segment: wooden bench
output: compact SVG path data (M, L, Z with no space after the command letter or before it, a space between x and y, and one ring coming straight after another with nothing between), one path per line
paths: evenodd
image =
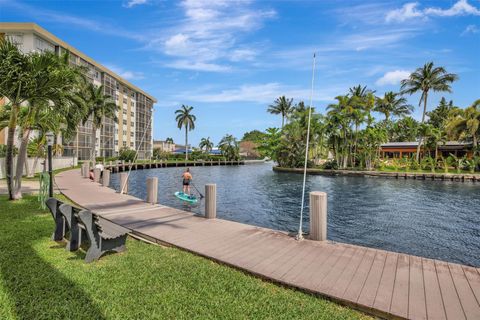
M70 251L76 251L84 243L89 243L89 248L86 253L85 262L89 263L100 258L104 254L109 251L120 252L124 251L126 239L129 230L104 219L87 210L84 210L64 203L54 198L47 199L47 205L52 213L56 225L53 237L55 241L62 240L69 233L67 241L66 249Z

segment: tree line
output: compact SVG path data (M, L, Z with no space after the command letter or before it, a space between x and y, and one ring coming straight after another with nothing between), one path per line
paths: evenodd
M312 112L308 161L311 167L319 163L320 159L330 159L323 167L340 169L355 168L372 170L385 165L380 153L381 143L392 142L417 141L418 145L414 157L395 160L402 161L404 167L437 169L452 166L463 169L475 170L480 164L478 141L480 134L480 99L465 108L461 108L443 98L434 110L428 112L428 99L432 92L452 92L451 84L458 79L457 75L449 72L443 67L436 67L432 61L412 72L408 78L401 81L399 92L387 92L382 96L377 96L373 90L361 85L350 88L348 93L335 97L335 102L328 105L324 114L317 113L313 107ZM301 101L297 103L283 96L275 100L267 109L269 113L282 116L281 128L268 128L266 132L256 133L255 141L259 152L276 161L281 167L302 167L304 163L309 108ZM448 157L442 157L438 152L438 145L451 140L472 143L473 158L459 158L452 154ZM422 116L420 121L415 120L411 115L415 108L407 102L406 96L420 93L419 106L422 110ZM380 119L374 118L374 112L381 115Z

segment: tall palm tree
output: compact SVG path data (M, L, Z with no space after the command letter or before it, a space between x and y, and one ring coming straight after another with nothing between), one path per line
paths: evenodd
M118 120L116 114L118 107L113 98L105 94L103 84L97 87L93 83L89 83L86 88L87 92L85 102L87 106L88 110L83 119L84 124L88 121L92 121L92 130L91 134L92 144L91 159L95 166L96 156L96 132L99 128L101 133L105 118L109 118L115 122Z
M292 111L292 107L293 99L289 99L284 96L282 96L276 99L275 98L274 104L270 105L269 106L267 110L269 113L274 114L281 114L282 118L282 128L284 127L285 121L288 118Z
M205 151L207 153L212 150L212 149L214 145L212 141L211 142L210 137L206 138L202 138L200 142L199 147L200 149Z
M402 97L397 93L391 91L385 93L383 98L377 98L375 102L375 108L374 110L385 115L385 120L389 121L391 116L402 117L410 114L413 110L413 106L409 105L406 98Z
M195 129L195 126L196 116L191 113L194 107L190 106L182 105L181 108L175 111L176 116L177 126L181 131L182 127L186 128L185 129L185 158L187 162L188 160L188 131Z
M219 149L221 150L223 155L229 160L234 160L238 158L239 154L239 144L237 140L233 135L229 134L226 134L220 141L218 145Z
M77 69L68 66L65 62L67 55L59 56L51 52L47 52L23 54L17 46L5 39L0 39L0 96L8 99L8 130L6 157L6 177L9 195L9 199L13 200L21 198L21 173L14 177L13 168L13 159L15 131L18 125L19 115L22 106L29 108L27 114L34 110L37 105L44 104L57 108L71 104L71 93L78 87L80 77ZM25 142L19 152L17 163L22 169L26 156L28 140L28 132L22 132L22 138Z
M455 111L456 115L450 118L447 124L446 128L448 133L454 137L458 139L471 139L473 145L474 155L478 154L478 143L480 136L480 99L478 99L470 106L464 110Z
M174 142L173 138L169 137L167 137L165 141L167 143L173 144Z
M411 95L418 92L421 92L421 96L419 100L419 107L423 101L422 123L424 123L427 110L428 95L430 91L437 92L451 92L451 84L458 79L457 75L452 73L448 73L444 67L434 67L434 62L428 62L422 68L417 68L414 72L410 74L409 78L401 81L401 93ZM417 151L416 160L419 161L420 148L424 137L420 135Z

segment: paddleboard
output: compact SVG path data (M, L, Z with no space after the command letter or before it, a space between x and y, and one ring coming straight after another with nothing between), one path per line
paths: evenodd
M182 192L175 192L175 196L179 199L183 201L185 201L194 204L198 202L198 200L194 195L190 196Z

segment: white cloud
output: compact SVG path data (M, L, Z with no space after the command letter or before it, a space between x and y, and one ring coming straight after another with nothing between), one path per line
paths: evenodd
M133 71L125 70L122 68L115 65L109 64L105 64L106 67L120 76L126 80L140 80L145 78L144 74L141 72L137 72Z
M140 5L145 4L149 1L147 0L131 0L127 2L124 6L124 7L131 8L137 5Z
M400 83L400 81L409 77L411 72L410 72L406 70L394 70L396 71L391 71L387 72L380 78L374 83L379 86L392 85L396 85Z
M430 15L443 16L447 16L470 15L480 15L480 10L473 6L469 4L467 0L460 0L454 4L451 8L447 9L433 8L429 8L425 9L425 14Z
M416 2L411 2L413 3L408 3L404 4L402 8L393 10L388 12L385 19L388 22L395 21L402 22L409 19L417 17L421 17L423 16L423 12L417 9L419 4Z
M257 52L255 50L249 49L236 49L232 51L230 56L230 60L235 62L240 61L252 61L257 56Z
M479 28L475 25L468 25L465 29L461 34L461 36L464 36L470 33L474 34L480 32Z
M479 9L472 5L466 0L458 0L454 5L447 9L438 8L434 7L429 7L422 10L419 9L419 3L417 2L406 3L402 8L388 11L385 18L386 22L403 22L415 18L426 18L430 16L450 17L454 16L475 15L480 15L480 9Z
M280 84L281 83L271 82L273 83L257 84L246 84L236 88L222 90L219 92L206 91L183 93L178 95L179 98L186 97L191 101L210 103L248 102L260 103L264 104L269 103L280 96L284 95L297 101L302 100L307 102L311 91L307 88L306 89ZM314 101L329 101L333 100L334 92L338 92L338 88L332 88L326 89L324 88L314 94Z
M227 72L231 70L231 67L223 65L198 61L176 60L173 62L165 64L165 66L176 69L187 70L201 71L214 72Z
M14 1L4 1L0 0L0 7L11 7L18 11L22 12L22 14L29 17L34 21L41 21L51 23L57 23L65 25L70 28L75 27L113 36L136 40L140 41L144 39L144 35L140 33L135 33L120 27L116 25L112 25L99 20L94 20L78 16L69 15L65 13L41 8Z
M256 55L256 50L242 43L241 39L244 35L261 27L266 19L274 17L276 13L271 10L264 10L252 7L250 1L232 0L201 1L187 0L182 2L179 6L183 11L184 18L179 20L171 27L162 31L160 36L156 35L147 43L147 48L159 51L176 59L168 64L171 68L188 69L203 71L212 71L216 72L231 69L230 62L251 61Z

